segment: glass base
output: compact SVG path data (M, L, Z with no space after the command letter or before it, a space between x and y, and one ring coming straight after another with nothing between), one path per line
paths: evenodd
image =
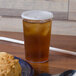
M43 63L48 62L48 60L37 62L32 61L25 59L27 62L34 63Z

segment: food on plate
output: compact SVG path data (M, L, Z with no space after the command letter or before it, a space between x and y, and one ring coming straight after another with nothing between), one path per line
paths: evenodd
M14 59L14 56L5 52L0 52L0 76L21 76L21 67L19 63L19 60L18 59Z

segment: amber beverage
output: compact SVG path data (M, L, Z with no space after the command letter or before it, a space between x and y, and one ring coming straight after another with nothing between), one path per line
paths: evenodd
M23 18L23 24L24 36L25 46L24 44L25 48L25 58L27 61L34 62L44 62L48 61L49 53L50 40L51 32L51 28L52 22L51 18L48 18L48 19L42 16L41 15L46 12L44 11L36 11L38 12L34 11L28 11L27 14L29 13L30 15L28 16L32 16L30 18L27 16L28 17L24 16L26 18ZM38 16L40 19L37 19ZM26 15L26 11L24 14ZM37 13L39 15L36 16ZM47 13L51 14L48 12L47 12ZM34 15L35 14L35 17Z

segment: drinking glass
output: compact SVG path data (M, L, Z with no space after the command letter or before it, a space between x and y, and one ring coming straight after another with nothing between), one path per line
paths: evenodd
M25 58L27 61L34 62L41 62L42 63L48 61L49 55L49 48L50 44L51 30L52 21L53 15L51 12L45 11L35 10L31 10L33 11L27 11L23 12L21 16L22 16L23 22L24 37L24 41L25 51Z

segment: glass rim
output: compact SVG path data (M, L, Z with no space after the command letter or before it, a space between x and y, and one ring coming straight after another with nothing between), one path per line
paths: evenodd
M36 22L37 21L37 22L47 22L47 21L50 21L53 18L53 13L52 12L48 12L48 11L41 11L41 10L31 10L31 11L25 11L21 14L22 19L24 19L25 21L28 21L28 22ZM30 17L29 16L27 16L30 13L31 14ZM35 16L33 15L31 13L35 13ZM36 17L38 17L37 19ZM37 15L38 14L38 15ZM46 16L45 15L46 15ZM32 17L31 16L32 16ZM45 17L44 17L45 16Z

